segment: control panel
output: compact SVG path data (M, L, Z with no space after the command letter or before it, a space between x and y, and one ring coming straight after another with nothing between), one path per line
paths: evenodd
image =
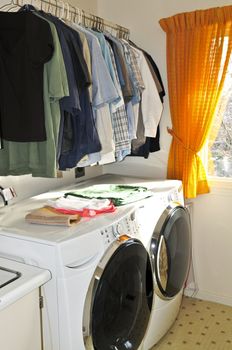
M158 193L153 197L151 197L139 202L139 205L135 205L129 212L117 220L111 225L105 227L101 229L101 233L105 247L106 248L119 237L122 235L127 235L127 236L140 239L146 247L149 246L150 239L153 232L155 226L163 212L168 206L170 202L178 202L183 205L183 195L182 186L180 189L176 187L164 192Z
M137 222L136 223L135 211L132 211L132 212L112 225L109 226L102 229L101 230L100 232L103 238L103 241L106 248L114 241L122 235L128 235L129 237L133 237L135 238L139 236L139 226Z

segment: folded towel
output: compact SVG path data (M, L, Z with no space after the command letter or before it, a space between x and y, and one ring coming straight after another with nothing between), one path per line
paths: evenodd
M88 208L88 209L97 210L102 210L106 209L110 206L112 205L111 201L107 199L98 199L80 198L72 196L67 196L66 198L62 197L59 198L55 200L49 200L47 201L47 205L54 208L60 208L69 210L82 210Z
M78 223L80 220L80 215L76 214L75 215L71 214L65 214L57 212L55 209L47 206L45 207L39 208L34 210L28 214L26 215L25 220L30 223L36 224L49 225L71 226Z

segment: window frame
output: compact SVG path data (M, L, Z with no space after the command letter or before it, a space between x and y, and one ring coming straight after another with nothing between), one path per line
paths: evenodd
M231 189L232 192L232 177L227 177L213 176L208 174L208 151L209 153L208 146L208 140L207 140L201 151L200 150L199 155L204 165L206 172L208 181L210 188L217 189L225 190Z

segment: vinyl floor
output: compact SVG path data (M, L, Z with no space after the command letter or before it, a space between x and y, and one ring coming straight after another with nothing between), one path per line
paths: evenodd
M151 350L232 350L232 307L224 305L192 298L184 297L181 306L180 312L174 324L167 334L161 339L159 343L154 346Z

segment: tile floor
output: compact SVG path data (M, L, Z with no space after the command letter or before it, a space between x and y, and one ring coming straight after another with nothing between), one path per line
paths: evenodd
M158 344L151 349L153 350L228 350L232 350L232 307L227 306L215 303L187 297L184 296L180 312L175 323L166 336L164 336Z

